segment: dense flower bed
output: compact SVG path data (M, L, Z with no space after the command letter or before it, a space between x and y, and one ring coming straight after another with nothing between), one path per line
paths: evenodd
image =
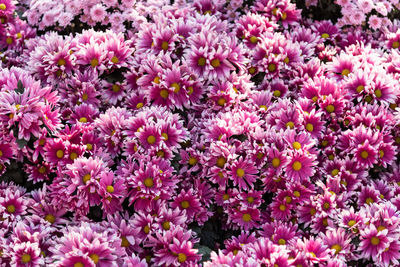
M257 0L201 1L69 0L0 0L0 193L0 263L5 266L300 266L398 266L400 258L400 167L399 163L400 121L400 40L399 1L348 0L322 1ZM321 20L320 14L334 14Z

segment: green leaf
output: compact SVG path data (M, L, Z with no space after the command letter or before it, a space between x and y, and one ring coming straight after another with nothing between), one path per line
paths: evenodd
M24 139L17 139L16 141L19 147L20 148L21 148L25 147L28 142Z
M212 251L209 247L201 245L197 248L199 252L199 254L202 254L202 257L201 262L204 262L209 260L210 259L210 255Z
M17 86L18 87L14 90L19 94L20 94L24 93L25 89L21 81L22 80L19 80Z

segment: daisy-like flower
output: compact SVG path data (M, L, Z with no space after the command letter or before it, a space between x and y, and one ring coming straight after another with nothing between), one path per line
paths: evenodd
M13 252L9 251L9 252L5 254L11 253L7 256L11 257L11 263L13 266L20 267L28 267L38 266L45 263L44 262L43 257L42 258L40 247L39 249L38 243L24 242L23 243L19 243L13 244L12 251Z
M188 221L193 221L196 214L201 211L201 204L197 196L193 190L189 189L188 191L183 190L176 196L171 204L171 207L174 208L178 207L181 210L185 210L187 215Z
M306 181L315 173L315 169L313 168L315 164L315 162L312 157L306 155L306 154L299 152L296 151L289 154L289 158L285 167L285 171L288 176L292 181L297 182L301 182Z
M315 263L321 263L327 261L329 257L329 251L326 245L325 246L323 242L320 238L315 239L314 237L310 237L309 239L298 239L295 245L297 249L305 252L310 262Z
M238 210L234 210L231 218L232 222L236 223L246 231L253 228L258 226L258 222L260 218L260 214L258 209L250 208L246 208L248 209Z
M254 175L258 173L258 170L244 158L239 158L236 163L233 163L231 167L230 176L234 182L234 184L239 186L239 188L248 189L248 188L252 188L253 183L255 182L257 177Z
M0 206L4 208L2 210L2 215L3 219L7 219L12 220L26 214L27 206L29 204L29 200L24 196L24 191L20 190L15 190L15 192L10 187L2 192L2 196L0 198Z
M374 164L376 164L378 160L378 156L377 154L378 152L374 146L373 147L367 139L364 143L365 144L360 144L356 149L355 154L357 161L358 165L361 167L367 168L371 168Z
M386 248L389 247L391 240L387 235L389 230L385 229L379 232L374 224L369 224L365 229L360 231L360 237L361 241L359 247L359 251L362 256L367 258L372 257L373 260L376 261L378 260L380 254L385 251Z
M329 229L325 234L321 234L321 237L324 242L324 244L328 246L328 248L332 249L334 256L336 257L344 260L349 257L349 253L352 253L353 249L353 248L350 242L351 242L350 235L346 234L345 230L343 228L340 228L336 229Z
M102 22L105 18L107 16L106 7L101 4L97 4L93 6L92 6L90 10L90 15L92 20L96 22Z

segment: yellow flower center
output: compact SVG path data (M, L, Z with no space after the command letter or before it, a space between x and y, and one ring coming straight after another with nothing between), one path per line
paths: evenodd
M13 43L13 39L11 37L7 37L6 39L6 43L10 45L11 44Z
M332 247L330 248L335 250L335 254L338 254L342 249L342 248L339 244L335 244L331 246Z
M370 241L372 245L376 245L375 246L379 244L380 243L380 239L377 237L372 237Z
M310 211L310 215L312 216L316 214L316 209L315 208L311 208Z
M292 129L294 128L294 123L291 121L290 121L286 123L286 127L290 127L288 128Z
M279 206L279 208L281 211L285 211L286 210L286 206L282 204Z
M223 106L225 105L227 101L226 100L225 98L221 97L220 97L217 102L218 105L222 107Z
M306 126L306 130L310 132L312 132L314 128L314 127L311 123L307 123Z
M302 165L299 161L295 161L292 165L293 170L298 171L300 171L302 167Z
M145 105L141 102L140 102L136 105L136 109L139 109L143 107Z
M290 204L292 202L292 198L289 196L287 196L285 197L286 203Z
M156 76L153 81L154 83L159 84L160 84L160 77Z
M42 166L38 169L38 172L42 174L46 172L46 167Z
M85 93L83 94L82 95L82 100L85 101L88 99L88 95Z
M335 111L335 107L334 106L330 104L330 106L329 104L326 108L326 111L329 113L331 113Z
M92 150L93 149L93 145L89 143L87 144L86 145L86 146L88 150Z
M161 47L165 52L167 50L169 45L167 41L163 41L161 45Z
M294 141L292 145L294 149L299 150L301 148L301 144L299 142L295 141L295 143Z
M147 137L147 141L149 144L153 144L157 141L156 140L155 136L151 135Z
M114 187L112 185L108 185L106 188L106 191L109 193L113 193L114 191Z
M55 217L55 216L51 214L47 214L45 217L46 218L44 219L52 224L54 223L56 218Z
M350 74L350 70L346 68L347 69L343 69L341 73L343 76L348 76Z
M331 175L333 176L335 176L339 173L339 169L334 169L331 171Z
M119 59L115 56L113 56L111 60L111 62L115 64L119 63Z
M78 156L79 155L75 152L72 152L70 155L70 159L73 160L75 160Z
M323 204L323 208L326 210L328 210L330 208L330 204L326 202Z
M14 213L16 209L14 205L10 204L12 205L8 205L7 207L7 211L10 213Z
M287 57L283 60L285 64L288 64L290 61L289 57Z
M189 95L193 94L194 90L192 86L190 86L186 89L188 90L188 95Z
M400 42L396 41L395 40L392 44L392 48L396 49L400 47Z
M84 264L82 262L78 262L74 264L74 267L84 267Z
M166 222L163 222L162 226L164 230L169 230L170 228L170 222L168 221L164 221Z
M256 68L254 67L250 67L248 70L250 74L254 74L256 72Z
M265 105L260 105L259 108L262 109L266 110L269 108Z
M21 258L23 263L29 263L31 260L31 256L28 254L23 254Z
M189 164L189 165L193 166L194 165L198 162L196 158L192 157L190 157L188 162Z
M298 191L294 191L293 194L294 196L299 197L300 197L300 192Z
M150 228L147 224L146 226L144 226L143 230L145 234L148 234L150 232Z
M278 240L278 244L281 245L285 245L286 244L286 240L282 238Z
M216 165L221 168L223 168L226 162L226 159L223 157L219 157L217 160Z
M382 225L378 226L377 229L378 231L382 231L386 229L386 227Z
M361 152L361 156L363 159L367 159L369 155L369 153L368 152L364 150L364 151Z
M357 92L360 93L366 88L362 85L359 85L356 89Z
M97 264L99 261L99 256L96 254L90 254L90 256L89 256L94 263Z
M171 87L174 88L174 93L178 93L180 90L180 85L177 83L173 83L172 82Z
M322 35L321 33L321 37L325 39L329 38L331 36L327 33L323 33Z
M121 247L129 247L130 243L129 242L125 236L122 236L121 239Z
M121 87L119 86L121 85L116 84L112 85L112 91L116 93L120 91Z
M274 72L276 69L276 64L272 63L270 63L269 62L268 67L269 72Z
M382 96L382 91L379 89L378 89L374 91L374 93L377 98L381 98Z
M211 65L215 68L219 67L220 65L220 60L218 59L214 59L211 61Z
M287 16L287 13L286 12L282 12L281 18L282 20L286 20Z
M160 92L160 96L165 99L168 98L169 94L168 90L164 89L163 88Z
M92 59L90 63L93 68L99 65L99 63L98 59L94 58L95 59Z
M85 174L82 179L83 183L85 183L85 184L91 179L91 175L88 173L89 174Z
M224 194L223 196L223 200L225 200L225 201L229 199L230 198L228 194Z
M163 139L167 141L168 139L168 134L166 133L162 133L161 136L165 138Z
M247 213L243 214L242 218L244 222L248 222L251 221L251 215Z
M350 228L351 227L355 225L356 223L356 221L354 220L349 220L347 224Z
M205 66L206 62L206 59L204 57L200 57L198 60L198 62L197 62L199 66Z
M251 197L247 197L247 202L251 204L252 203L254 202L254 198L250 196Z
M251 36L250 38L250 42L254 44L256 44L258 42L258 38L255 36Z
M369 197L365 200L365 204L366 203L369 205L375 202L373 200L371 197Z
M188 201L185 200L181 202L181 206L184 210L185 209L189 208L190 205Z
M66 63L65 59L61 58L60 58L57 63L59 66L63 66L67 64Z
M243 169L239 168L236 170L236 172L237 176L241 178L245 175L245 171Z
M272 164L274 168L276 168L280 166L281 162L281 160L279 158L275 157L274 159L273 157Z
M280 97L281 96L281 92L278 90L274 90L273 95L276 97Z
M184 263L187 259L187 258L186 254L182 253L179 253L178 256L178 262L180 263Z
M146 178L144 181L144 185L149 188L153 187L154 183L153 179L150 177Z
M2 11L6 10L7 6L3 3L1 3L0 6L0 10L4 10Z
M64 155L64 151L62 150L58 150L56 153L57 158L61 159L61 157L62 159Z

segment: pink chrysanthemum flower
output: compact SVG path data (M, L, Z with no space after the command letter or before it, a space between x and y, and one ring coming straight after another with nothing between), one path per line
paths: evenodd
M309 179L315 172L314 168L315 162L312 157L306 156L307 155L299 152L293 152L295 153L290 153L290 156L288 161L285 167L285 171L289 178L296 182L297 181L305 181Z
M239 186L239 188L246 189L251 188L253 187L253 183L255 182L257 178L255 174L259 172L258 171L247 159L241 158L236 160L236 163L233 163L231 167L231 171L229 172L230 176L234 183L234 184Z
M260 213L258 209L251 208L247 208L247 209L233 211L232 217L231 220L242 228L246 231L253 228L258 226L259 225L258 221L260 220Z
M105 18L107 16L106 7L101 4L97 4L93 6L92 6L90 10L90 15L92 20L96 22L102 22Z
M7 256L11 257L11 262L12 266L21 267L29 267L38 266L45 263L44 262L41 253L41 251L37 243L26 242L22 242L22 243L13 244L12 253L9 251L10 255ZM6 255L8 254L7 252Z
M349 254L351 254L353 250L353 245L352 247L351 242L350 235L346 234L345 230L341 228L337 228L339 229L329 229L325 234L321 234L321 237L324 242L324 244L328 246L333 252L333 255L337 258L345 260L347 258L349 258Z
M374 224L369 224L365 229L360 231L360 235L361 243L360 241L359 251L362 256L367 258L371 257L374 261L378 260L379 255L388 247L392 240L391 238L387 237L388 232L387 228L381 231L378 231Z
M171 207L174 208L178 207L181 210L185 210L187 215L188 221L192 221L195 219L194 217L197 213L201 211L201 205L199 200L197 196L193 190L189 189L188 191L183 190L176 196L171 204Z

